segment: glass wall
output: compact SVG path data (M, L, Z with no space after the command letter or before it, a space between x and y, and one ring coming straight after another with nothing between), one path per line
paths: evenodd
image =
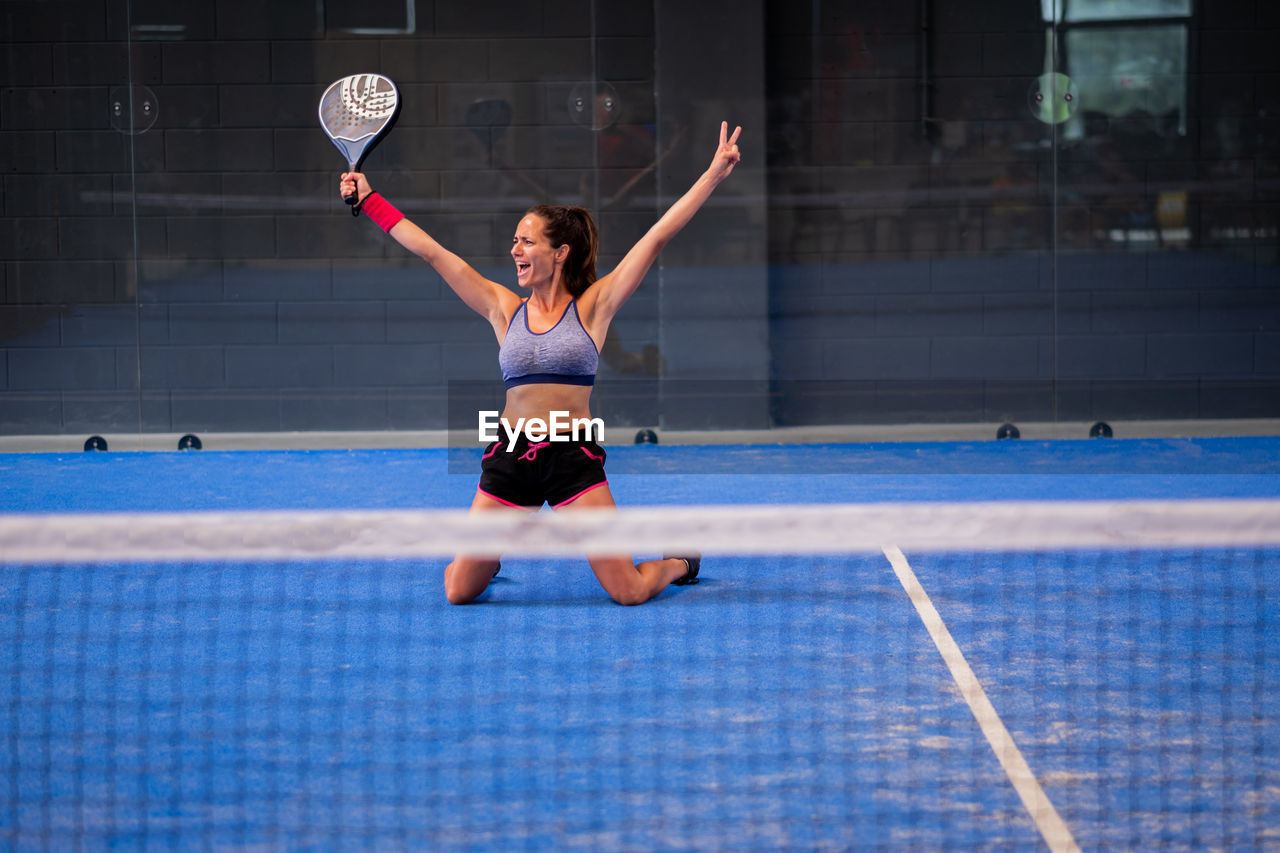
M109 435L134 446L164 446L183 433L213 436L349 432L419 441L423 432L474 421L476 403L501 399L494 334L430 269L341 202L336 187L346 162L318 127L317 100L330 82L349 73L381 72L397 82L403 104L394 128L362 164L372 183L411 218L490 278L515 288L509 243L519 215L535 202L583 204L597 215L604 273L708 165L722 119L742 126L743 163L653 267L604 340L595 404L606 424L675 430L870 427L1041 424L1073 432L1080 423L1280 418L1280 278L1277 274L1277 56L1267 46L1280 21L1269 3L1198 4L1190 0L1013 0L913 3L841 0L619 4L593 0L434 2L426 0L164 3L147 0L52 0L0 3L6 79L0 111L4 204L0 275L0 437Z

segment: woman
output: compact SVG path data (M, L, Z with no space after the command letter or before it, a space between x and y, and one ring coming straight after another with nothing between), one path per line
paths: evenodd
M687 224L739 161L739 126L729 137L727 122L721 125L718 148L708 169L606 276L596 279L597 231L589 213L582 208L542 205L530 209L517 225L510 250L522 296L486 278L407 219L371 188L361 172L344 173L339 188L345 198L357 193L359 208L402 246L427 261L463 301L490 323L500 346L499 361L507 387L503 419L509 424L534 418L550 424L551 412L566 413L569 424L590 420L589 402L599 353L614 315L634 292L665 245ZM512 450L502 435L485 450L480 483L470 509L475 513L517 507L533 511L546 502L562 510L616 508L603 471L604 452L594 441L531 441L523 434ZM671 584L696 583L699 556L671 557L636 564L625 555L592 555L587 558L601 586L618 604L643 604ZM459 555L445 569L445 592L450 603L469 603L482 593L498 570L497 559Z

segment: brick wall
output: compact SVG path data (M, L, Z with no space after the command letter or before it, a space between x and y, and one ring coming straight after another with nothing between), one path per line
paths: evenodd
M936 420L1276 416L1280 370L1280 283L1276 274L1278 61L1267 47L1280 19L1263 1L1214 4L1189 22L1190 87L1184 134L1148 138L1121 124L1103 126L1089 145L1067 144L1028 113L1027 88L1044 64L1039 2L701 4L697 14L670 0L628 5L580 0L441 2L322 2L180 4L115 0L58 0L0 5L6 76L0 91L0 433L430 428L443 426L450 381L494 381L496 347L488 330L433 275L335 197L341 157L316 127L315 103L327 82L352 71L379 70L398 80L405 103L396 129L364 163L373 183L440 240L501 282L510 279L505 243L519 212L542 198L586 204L599 212L606 270L706 165L720 117L743 123L746 164L668 251L619 319L601 384L743 380L732 399L662 394L649 421L672 427ZM1187 191L1191 239L1168 245L1111 239L1112 231L1139 232L1165 190ZM569 94L591 80L609 81L621 107L611 127L595 132L574 119ZM471 105L488 99L511 105L509 126L476 125ZM144 133L110 108L129 97L156 110Z
M496 378L496 348L487 324L467 311L424 264L404 255L364 219L353 220L335 195L342 159L316 127L316 104L325 84L347 73L376 69L398 80L405 103L396 128L363 165L375 184L434 235L500 281L510 278L504 244L520 212L540 199L598 204L653 161L654 24L651 8L582 2L416 3L411 34L349 32L355 27L406 28L405 3L286 3L134 4L82 2L6 3L0 18L10 69L0 105L0 149L5 163L0 320L0 429L8 433L131 430L396 429L442 427L447 379ZM607 265L653 220L656 177L650 172L600 218ZM595 78L611 82L623 107L613 127L597 133L572 120L568 98L575 85ZM653 296L642 291L618 334L623 349L640 352L658 325ZM132 135L110 125L109 103L129 95L155 102L155 125ZM467 118L470 105L481 99L506 101L513 109L510 126L476 126Z

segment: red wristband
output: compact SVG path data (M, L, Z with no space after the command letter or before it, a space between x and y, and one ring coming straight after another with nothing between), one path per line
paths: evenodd
M375 191L366 196L360 206L361 210L377 225L385 232L389 232L391 228L405 217L397 208Z

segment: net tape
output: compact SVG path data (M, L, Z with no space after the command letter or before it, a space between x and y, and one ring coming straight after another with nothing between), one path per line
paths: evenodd
M1280 545L1280 500L1215 500L1135 501L1087 501L742 505L641 507L615 511L597 510L470 513L464 510L331 510L0 515L0 564L91 562L301 560L515 554L549 556L656 551L737 554L806 554L872 552L889 545L917 550L1026 551L1083 548L1160 548Z

